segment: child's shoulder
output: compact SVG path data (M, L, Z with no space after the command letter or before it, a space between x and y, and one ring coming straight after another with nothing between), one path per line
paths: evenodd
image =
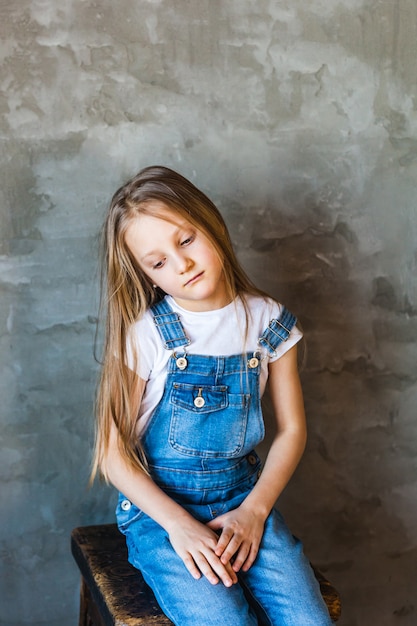
M131 328L137 330L143 327L146 327L150 325L154 325L153 319L154 321L154 319L151 308L147 308L141 316L137 318L135 322L132 324Z
M242 298L246 304L251 314L252 315L266 317L272 319L279 317L283 307L283 305L271 297L259 295L245 294Z
M148 309L129 327L128 332L128 337L130 341L137 344L140 341L142 344L144 340L149 342L153 340L158 335L156 326L154 322L154 317L150 309Z

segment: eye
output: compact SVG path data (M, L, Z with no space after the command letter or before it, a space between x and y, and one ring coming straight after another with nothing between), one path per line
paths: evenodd
M182 241L180 245L183 247L188 245L194 241L195 237L195 235L193 234L187 237Z
M165 260L166 259L163 259L153 264L152 269L155 270L159 269L164 266Z

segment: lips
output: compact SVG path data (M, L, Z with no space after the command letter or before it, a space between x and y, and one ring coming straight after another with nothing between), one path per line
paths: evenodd
M204 272L203 270L202 272L201 272L193 277L188 281L185 284L185 286L188 286L192 284L198 280L203 276Z

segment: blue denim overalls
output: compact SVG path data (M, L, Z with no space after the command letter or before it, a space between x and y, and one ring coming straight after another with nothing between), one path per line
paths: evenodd
M261 351L273 354L280 342L286 340L296 320L292 314L284 308L279 320L273 320L260 338L258 352L228 356L205 356L185 353L189 342L177 313L173 312L165 299L152 308L154 319L166 349L172 350L163 397L151 417L142 437L142 443L153 480L169 495L203 523L239 506L256 483L261 471L261 463L253 448L264 438L264 426L260 402L259 382ZM130 562L141 571L168 617L179 626L253 626L260 624L295 626L327 626L331 623L316 581L299 541L292 537L279 513L275 509L268 518L257 559L248 572L239 573L240 583L227 588L220 584L213 586L204 577L194 580L172 547L166 532L120 493L117 514L118 527L126 536Z

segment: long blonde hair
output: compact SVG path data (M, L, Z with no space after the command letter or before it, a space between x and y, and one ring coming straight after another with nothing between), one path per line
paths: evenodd
M113 196L104 225L102 235L102 275L101 308L105 313L105 327L102 365L96 400L96 435L91 480L99 473L108 480L104 462L108 451L112 425L116 425L120 455L130 467L147 472L146 459L136 433L138 407L132 405L132 398L137 397L139 378L127 365L127 353L128 333L132 324L142 317L146 310L165 294L155 289L149 279L140 268L126 244L125 237L128 226L140 214L152 212L149 206L156 199L200 230L208 237L222 261L227 292L231 299L237 296L241 296L248 317L244 294L268 296L250 281L236 257L226 225L219 211L209 198L184 177L172 170L161 166L151 166L142 170L118 190Z

